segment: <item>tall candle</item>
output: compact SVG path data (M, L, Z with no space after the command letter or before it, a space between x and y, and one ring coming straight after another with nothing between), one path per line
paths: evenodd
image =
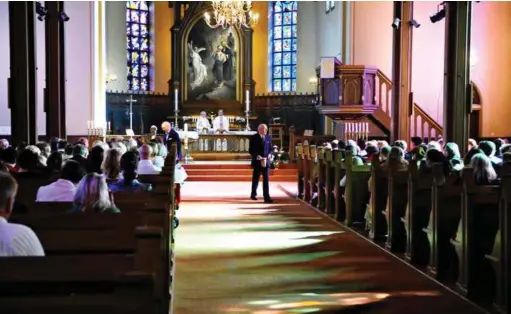
M188 123L185 123L184 126L184 131L185 133L188 132Z
M249 96L249 91L247 88L246 93L246 111L248 112L250 109L249 104L249 100L250 94Z
M178 89L175 89L175 111L179 110L178 109Z

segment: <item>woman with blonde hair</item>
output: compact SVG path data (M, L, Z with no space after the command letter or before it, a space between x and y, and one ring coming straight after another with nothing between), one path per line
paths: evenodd
M120 211L115 205L104 176L96 173L89 173L80 181L77 187L73 203L72 213L86 212L107 213L119 213Z
M106 177L107 180L112 181L118 181L121 177L121 169L120 162L122 154L120 150L116 148L111 148L107 153L102 165L102 169L103 173Z

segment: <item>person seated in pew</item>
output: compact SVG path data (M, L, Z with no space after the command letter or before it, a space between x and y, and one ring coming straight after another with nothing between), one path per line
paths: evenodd
M40 187L37 193L36 202L73 202L76 190L76 186L85 175L85 171L81 164L73 160L67 160L64 164L61 172L60 179L48 185Z
M66 145L64 149L65 157L66 160L71 158L72 156L73 158L74 145L69 143L66 143Z
M331 143L332 151L338 151L339 149L339 140L333 140Z
M506 152L502 155L503 157L503 163L507 163L511 162L511 152Z
M404 154L406 160L410 160L406 158L406 157L408 153L407 148L408 145L407 145L406 141L400 140L396 140L392 146L396 146L401 148L403 150Z
M503 155L509 152L511 152L511 144L505 144L501 146L500 151L500 155L503 156L505 156Z
M0 172L0 256L46 256L40 241L31 228L19 224L9 223L8 219L13 210L18 186L16 180L8 173Z
M138 174L144 175L148 175L159 174L162 169L155 166L152 160L154 156L154 152L153 147L157 150L157 145L153 142L152 145L146 144L142 145L139 151L140 153L140 160L138 164L137 170Z
M469 165L471 164L471 160L475 154L481 153L484 154L484 152L477 147L479 146L476 145L469 149L469 150L465 156L463 160L465 165Z
M426 149L425 145L419 145L412 150L410 154L410 162L413 161L418 163L419 165L421 161L425 159L426 155Z
M51 148L49 144L45 142L38 142L35 146L39 148L40 152L40 155L45 159L47 159L51 153Z
M41 162L39 154L38 156L39 149L34 146L27 146L26 149L22 150L19 154L16 161L17 166L19 167L18 176L27 177L37 176L41 176L45 175L44 166Z
M352 154L352 165L356 166L363 165L364 163L363 158L357 155L357 147L355 147L351 145L347 145L346 148L346 152L351 152ZM346 175L344 175L340 182L340 186L343 187L347 186L346 185Z
M502 161L502 157L501 148L504 144L505 146L505 142L503 139L499 138L497 140L496 138L493 142L495 145L495 157Z
M363 158L367 155L366 148L367 148L367 144L365 140L363 139L358 139L356 143L359 150L359 154L357 154Z
M379 153L379 150L377 146L369 144L368 146L367 144L366 151L365 162L369 164L372 163L373 159L373 155L374 156Z
M123 191L132 191L136 192L141 191L151 191L153 187L149 184L142 183L137 180L138 158L134 152L128 151L121 158L121 164L122 178L117 181L118 182L109 183L109 187L112 192Z
M481 185L491 185L500 184L495 170L492 165L491 159L484 154L478 153L472 157L471 164L473 168L473 172L475 179L476 184Z
M442 164L444 169L444 173L447 177L452 171L452 167L446 155L442 152L436 149L430 149L426 151L426 158L419 163L419 173L430 173L432 169L433 164Z
M380 148L380 164L382 164L386 161L389 156L391 149L391 147L387 145Z
M81 144L77 144L74 148L73 152L73 156L70 158L78 162L85 168L87 163L87 157L89 152L87 147Z
M444 153L453 171L459 171L463 170L464 166L463 160L461 159L461 155L457 144L453 142L450 142L445 145L444 149Z
M482 150L485 155L489 158L494 169L497 173L498 175L502 161L502 160L496 157L495 156L496 151L496 147L494 143L490 141L481 141L478 146L480 150Z
M9 147L10 147L9 141L6 139L0 139L0 151L1 151Z
M468 141L468 143L467 150L470 151L473 147L477 147L477 143L475 139L470 138ZM468 164L467 162L466 164Z
M397 166L396 170L399 171L406 171L408 170L408 166L409 162L404 159L404 152L400 147L394 146L390 148L390 151L388 157L382 164L381 167L382 171L386 172L390 169L389 168L391 162L394 162ZM373 179L371 174L368 183L369 192L371 189L371 183Z
M167 150L166 146L159 142L155 141L157 148L157 152L153 160L153 164L158 168L163 168L165 163L165 159L168 153Z
M94 173L89 173L82 178L77 187L73 203L73 207L69 213L95 212L98 213L121 213L114 203L113 194L109 191L105 176Z
M103 162L102 167L103 174L106 176L107 181L117 181L122 177L121 172L120 161L122 155L120 149L114 147L106 152L106 156Z
M431 141L427 144L427 150L434 149L439 150L437 151L442 151L442 145L438 142L433 140Z
M104 158L105 154L105 150L103 146L104 145L96 145L91 149L90 153L87 158L86 167L86 172L89 173L95 173L102 174L103 172L101 168Z
M62 169L62 168L64 161L63 153L56 151L58 152L55 152L51 153L47 160L45 171L51 176L55 174L58 174Z
M17 172L21 169L16 165L16 150L12 147L8 147L2 151L1 158L0 158L3 162L10 172Z

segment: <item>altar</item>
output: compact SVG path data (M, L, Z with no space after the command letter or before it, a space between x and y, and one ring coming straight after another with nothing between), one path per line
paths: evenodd
M255 131L233 131L223 134L204 134L193 131L185 131L181 130L177 131L182 141L182 150L186 162L209 160L246 160L250 159L249 150L249 143L250 137L256 133Z

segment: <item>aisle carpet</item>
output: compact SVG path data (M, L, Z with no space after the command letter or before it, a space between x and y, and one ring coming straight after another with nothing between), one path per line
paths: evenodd
M295 186L290 184L272 184L271 188L275 204L265 204L260 201L248 200L250 184L229 182L191 182L184 185L182 192L184 201L178 213L181 223L176 235L176 268L174 290L174 314L252 313L257 314L307 313L484 313L473 305L434 282L372 244L315 212L302 203L287 196L279 187L295 190Z

